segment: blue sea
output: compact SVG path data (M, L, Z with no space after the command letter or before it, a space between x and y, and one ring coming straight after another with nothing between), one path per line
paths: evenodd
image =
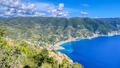
M61 50L56 50L58 51L65 54L69 57L75 62L77 62L81 64L86 68L120 68L120 35L115 35L117 36L100 36L95 38L89 39L78 39L75 41L68 42L61 45L59 46L66 48Z

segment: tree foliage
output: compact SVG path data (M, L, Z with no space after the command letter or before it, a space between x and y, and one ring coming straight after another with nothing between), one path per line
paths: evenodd
M60 60L56 60L52 57L49 57L49 53L47 49L45 48L41 50L37 50L39 49L37 48L32 45L31 45L24 41L23 43L23 41L20 43L19 43L12 45L9 44L9 40L8 42L5 38L1 38L0 41L1 39L0 44L0 68L71 68L73 67L71 66L77 66L77 63L76 65L74 63L73 65L70 63L69 63L67 59L64 59L62 63L63 64L59 64L58 61ZM78 66L80 65L78 63L78 65ZM80 68L78 67L76 67L76 68Z
M0 37L2 37L6 32L7 31L3 28L0 28Z

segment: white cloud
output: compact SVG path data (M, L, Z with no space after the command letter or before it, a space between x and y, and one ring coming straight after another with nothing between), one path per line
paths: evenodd
M43 2L35 3L27 3L20 0L6 0L8 1L4 0L0 0L0 16L5 17L10 17L25 16L49 16L60 17L64 17L68 15L69 15L67 11L64 10L64 4L61 3L57 6L53 4L49 3L41 3Z
M82 11L79 13L83 15L88 15L88 12Z
M100 18L97 16L95 17L93 18Z
M58 7L58 10L63 10L64 6L63 2L62 4L61 2Z
M83 11L81 11L80 14L84 17L85 17L90 13Z
M53 14L51 15L54 17L68 17L69 15L68 11L65 11L64 8L64 4L62 3L61 2L58 6L48 12Z

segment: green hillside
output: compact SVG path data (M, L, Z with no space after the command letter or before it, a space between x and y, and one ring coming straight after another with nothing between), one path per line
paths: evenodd
M5 31L5 30L0 28L0 68L82 68L84 67L80 64L76 63L70 63L69 60L65 59L67 58L65 56L63 60L61 58L62 62L62 63L57 62L60 60L55 60L54 58L49 56L49 54L50 50L48 53L48 50L44 48L45 49L39 49L39 46L37 47L34 46L25 42L26 41L20 41L20 43L16 42L18 41L13 40L9 40L2 37L4 35Z
M97 20L103 21L112 25L119 29L120 29L120 18L101 18Z
M72 18L68 18L70 19L65 18L61 18L45 17L22 17L18 18L0 18L0 27L3 27L7 29L7 32L6 37L13 38L11 39L18 40L22 40L22 39L32 42L32 43L35 42L41 46L48 44L53 44L53 45L58 42L61 41L67 40L67 39L71 38L82 37L86 37L93 36L94 33L103 34L107 34L109 32L116 31L117 29L116 27L108 23L103 22L103 21L87 18L78 18L80 17Z
M76 63L72 63L70 59L66 56L57 52L51 48L53 50L47 50L47 46L54 46L58 42L67 40L71 38L81 37L88 37L92 36L97 33L97 34L104 35L108 34L110 32L114 31L118 31L118 27L117 27L112 24L102 20L86 18L78 18L80 17L72 18L68 18L70 19L65 18L61 18L45 17L20 17L16 18L0 18L0 68L82 68L84 67L80 64ZM59 60L60 59L62 60Z

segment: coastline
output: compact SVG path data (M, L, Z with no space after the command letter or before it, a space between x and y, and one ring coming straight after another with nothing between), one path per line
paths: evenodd
M61 49L65 49L59 45L61 45L68 42L75 41L77 41L75 40L79 38L70 38L72 39L67 39L69 40L59 42L54 45L55 50Z
M54 47L55 50L64 49L64 47L59 46L65 43L73 41L78 41L75 39L90 39L95 38L101 36L109 36L120 35L120 32L118 31L112 31L114 32L109 33L106 35L94 34L92 35L94 36L84 38L84 37L71 38L65 41L62 41L55 44Z

